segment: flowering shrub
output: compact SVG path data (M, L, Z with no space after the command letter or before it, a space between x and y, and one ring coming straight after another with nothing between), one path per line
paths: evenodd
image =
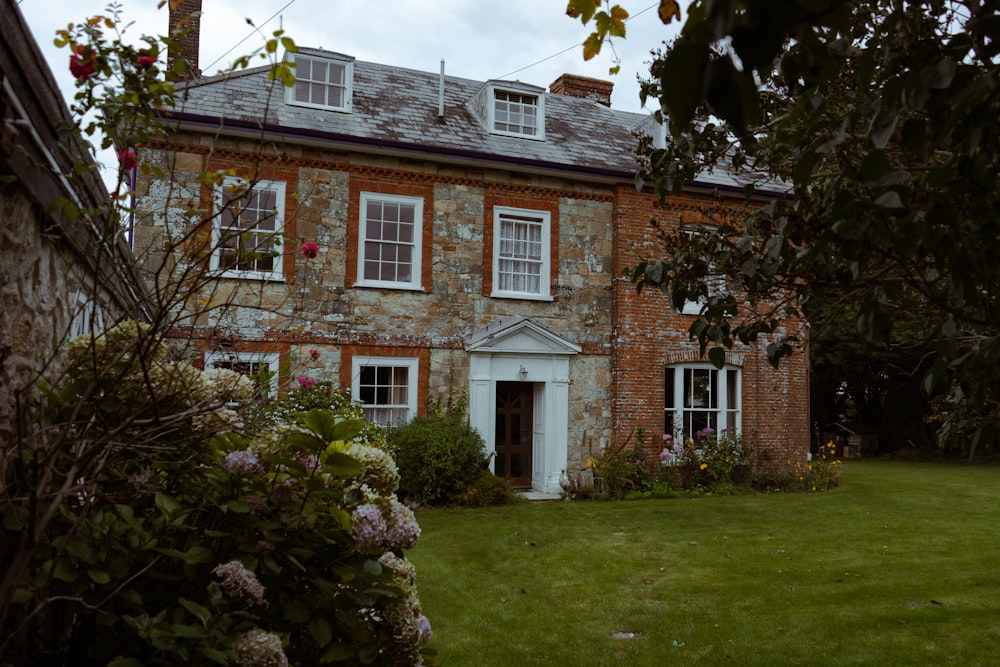
M263 430L278 424L291 422L313 409L330 410L339 415L360 421L364 421L364 413L360 405L352 400L348 391L335 386L330 382L306 378L310 381L301 383L299 388L277 398L264 397L260 400L249 404L242 410L248 429ZM354 443L368 444L385 449L386 435L384 429L376 424L366 423L353 439Z
M740 435L723 432L717 435L712 428L706 427L688 438L680 439L668 434L663 435L663 447L658 456L659 462L657 480L678 489L702 489L717 492L732 492L734 471L747 467L750 461L750 454Z
M36 544L24 548L28 513L14 501L0 506L4 591L11 591L0 617L0 647L32 664L205 664L276 665L344 662L351 664L418 665L430 630L416 594L414 574L402 551L415 547L420 531L412 512L395 499L397 475L391 457L375 447L352 442L364 425L350 406L346 415L316 408L245 436L234 432L204 433L195 428L195 416L223 408L231 392L247 397L246 385L219 371L203 372L172 360L147 326L128 323L69 344L71 373L66 388L51 391L46 419L83 437L78 447L108 431L116 438L142 443L142 447L113 446L76 474L77 487L62 497ZM27 449L16 463L41 472Z
M828 490L839 486L841 473L841 462L836 456L836 447L832 441L820 447L818 451L812 458L809 464L809 490L816 491Z
M589 457L586 463L587 467L593 469L596 491L607 494L611 499L619 499L647 490L651 481L651 469L647 458L644 433L640 428L634 440L629 438L619 443L614 443L596 457Z

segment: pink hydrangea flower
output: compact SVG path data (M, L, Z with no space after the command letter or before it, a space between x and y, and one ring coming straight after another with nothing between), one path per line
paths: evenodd
M227 454L222 463L222 467L231 475L235 477L253 477L263 474L264 469L257 455L254 451L247 449L248 450L235 451Z
M393 501L387 524L386 539L388 546L395 549L411 549L415 547L421 531L413 513L409 508L399 502Z
M307 259L313 259L317 257L319 249L317 244L309 242L302 245L300 249L303 255Z
M420 631L422 643L426 644L432 639L432 633L431 626L428 618L422 614L417 618L418 627Z
M223 589L230 595L237 598L246 598L259 605L267 606L264 587L257 578L254 572L250 571L239 560L232 560L213 569L212 573L219 578Z
M259 629L253 629L242 635L233 646L232 650L237 663L245 667L288 667L289 663L287 656L283 653L281 638L276 634Z
M385 540L387 525L378 505L367 503L358 506L352 514L352 533L355 539L358 551L365 553L372 553L379 549Z
M310 388L314 386L315 380L309 376L301 375L297 379L299 385L304 388Z

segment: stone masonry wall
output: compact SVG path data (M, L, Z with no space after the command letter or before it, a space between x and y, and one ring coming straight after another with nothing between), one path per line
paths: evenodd
M46 217L20 189L9 187L0 190L0 341L0 441L14 437L16 411L20 392L22 408L29 405L37 375L41 373L50 381L58 377L61 346L69 336L88 331L97 310L103 320L112 318L98 302L105 301L86 278L88 274L81 261L54 232L47 231Z
M613 203L611 190L545 177L516 177L511 174L283 146L280 156L260 157L235 142L206 147L191 137L189 142L161 149L144 148L142 157L174 176L173 181L141 181L135 253L151 268L196 270L200 260L204 272L206 254L188 251L180 263L163 255L164 245L181 241L196 249L210 234L210 223L200 223L210 209L212 189L198 182L199 171L229 169L250 177L250 164L262 178L287 182L283 281L211 280L197 296L177 306L179 335L189 341L192 360L226 341L239 351L278 351L284 355L286 380L304 374L349 386L352 354L403 355L421 358L421 412L427 399L444 398L452 388L468 388L468 356L463 347L470 332L517 314L533 319L584 348L571 362L569 457L582 466L584 441L593 441L595 449L610 438L610 359ZM360 192L368 191L424 198L422 291L356 287ZM553 224L551 300L504 299L490 296L493 204L551 211ZM305 242L317 243L319 255L307 260L297 250ZM184 210L201 208L203 216L186 216ZM308 348L321 352L319 361L309 359Z

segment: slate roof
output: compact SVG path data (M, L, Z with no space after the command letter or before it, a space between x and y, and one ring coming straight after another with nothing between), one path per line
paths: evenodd
M281 82L267 80L268 66L204 78L179 87L183 101L173 115L184 124L218 128L221 120L228 131L252 134L260 131L262 117L265 131L293 142L357 147L376 152L420 155L448 161L477 163L536 172L563 172L581 178L605 181L632 181L638 165L634 152L638 141L632 131L650 128L650 115L614 110L593 100L544 92L545 140L493 134L471 109L469 103L487 82L445 75L443 119L438 117L440 74L354 60L352 106L351 113L286 104ZM715 172L699 180L703 186L742 189L745 180ZM347 56L301 46L298 53L308 56Z

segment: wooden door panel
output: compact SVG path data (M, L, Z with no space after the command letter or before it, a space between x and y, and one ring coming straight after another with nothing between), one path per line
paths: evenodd
M497 382L495 441L496 459L495 466L496 474L508 480L513 488L530 488L531 478L533 388L531 383L509 382Z

